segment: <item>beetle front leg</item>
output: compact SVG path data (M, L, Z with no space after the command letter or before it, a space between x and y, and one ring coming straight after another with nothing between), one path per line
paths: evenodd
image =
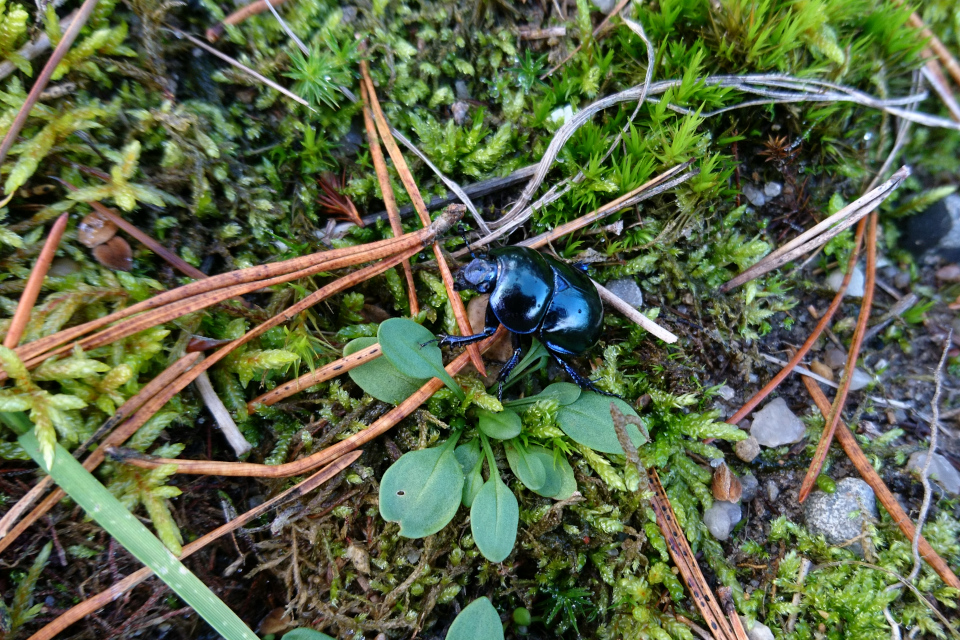
M498 401L502 401L502 396L504 384L512 371L519 363L522 350L514 333L513 335L514 344L515 348L513 354L503 366L497 376L496 380L498 384Z
M594 392L605 396L618 398L622 400L624 399L617 394L611 393L598 388L593 380L583 376L578 372L568 363L554 354L552 354L554 358L568 374L572 378L573 382L583 389L588 389Z
M466 346L480 341L493 335L496 331L498 327L486 327L482 333L469 336L457 336L445 334L439 334L436 340L423 343L420 345L423 347L435 341L439 347L450 346Z

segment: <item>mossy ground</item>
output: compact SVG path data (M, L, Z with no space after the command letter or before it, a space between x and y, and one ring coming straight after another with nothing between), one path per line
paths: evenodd
M695 160L699 176L602 224L552 243L552 251L569 260L595 250L592 274L600 281L633 275L680 344L667 347L610 311L602 343L576 365L639 406L657 428L642 455L660 474L700 563L712 583L732 586L740 611L777 632L797 612L795 637L878 638L891 635L883 611L927 637L944 636L929 607L955 618L956 598L926 569L917 585L929 603L886 589L892 575L853 564L853 554L809 538L794 499L821 425L798 381L789 379L778 391L813 427L805 444L742 465L728 444L702 445L713 409L729 415L776 371L758 356L802 343L814 324L807 307L826 308L823 271L846 261L853 236L842 235L803 271L783 270L724 296L715 288L796 233L859 195L894 143L895 121L877 110L832 103L769 105L702 117L743 97L696 82L702 75L777 72L841 83L883 97L905 95L921 62L922 39L907 23L909 11L879 0L726 1L664 0L627 9L645 28L655 48L654 80L684 78L680 86L640 109L624 140L604 159L608 146L635 108L630 103L599 114L565 145L542 190L582 170L586 178L509 238L512 242L578 217L681 161ZM538 161L559 124L555 114L643 82L647 57L642 40L618 21L599 40L591 34L603 17L588 2L367 3L291 0L279 11L311 52L303 57L269 12L228 28L216 47L309 100L309 111L172 34L169 27L200 34L236 7L214 2L103 1L54 80L61 91L40 102L3 170L9 200L0 237L0 306L9 318L45 234L44 223L69 209L72 222L26 338L33 339L179 284L182 278L136 242L130 273L107 271L77 239L76 224L90 209L48 178L54 175L123 210L126 218L208 274L392 235L386 221L345 231L318 202L323 175L344 176L344 190L366 214L383 208L358 109L339 92L339 84L358 92L358 60L367 58L387 116L447 175L465 186ZM528 628L507 623L507 637L691 638L678 615L697 620L643 501L632 491L622 458L572 454L582 501L560 506L520 488L521 524L515 552L500 566L484 561L471 541L465 512L434 537L407 541L377 514L377 481L400 454L438 442L462 413L443 393L365 451L358 464L315 494L189 560L190 567L254 628L275 608L287 607L292 622L348 637L441 638L458 610L486 594L507 621L518 606L533 612ZM865 368L887 364L871 394L912 403L926 415L943 332L953 319L932 269L897 247L897 220L960 180L960 133L915 126L901 156L915 174L883 210L881 251L933 308L910 316L865 346ZM181 353L190 334L231 339L296 301L328 279L319 277L248 296L249 306L227 303L72 361L80 375L52 369L40 383L47 390L80 397L88 407L56 414L49 427L67 445L84 439L124 399ZM247 400L301 372L332 360L347 340L376 333L376 322L409 309L399 274L389 273L303 314L213 369L214 385L239 420ZM31 583L32 558L53 537L53 552L32 593L40 608L21 635L133 570L135 563L69 503L63 503L0 558L0 593L14 610L16 586ZM109 464L100 477L131 507L150 517L167 544L201 535L290 483L144 474ZM240 421L255 449L248 460L275 464L324 447L387 411L344 376ZM153 581L69 630L64 637L206 637L206 626ZM926 445L926 424L912 412L889 423L887 411L855 392L847 416L887 482L916 514L920 485L901 470L906 455ZM197 395L188 389L147 426L131 445L160 455L230 459ZM708 459L723 456L737 473L779 483L780 499L756 498L730 542L721 545L709 536L699 516L710 501ZM51 12L8 1L0 30L0 53L18 64L0 87L5 130L45 58L24 62L10 55L27 40L58 29ZM885 517L869 528L872 563L904 576L911 570L909 545ZM955 569L960 568L957 500L938 498L926 533ZM425 322L435 331L451 329L452 317L436 272L418 268L416 279ZM949 1L920 3L922 17L955 53L960 43L960 9ZM0 487L7 506L23 494L33 478L9 441ZM783 194L763 207L748 207L737 186L783 184ZM810 574L796 609L792 604L800 556L836 565ZM476 200L484 215L493 220L518 194L515 187ZM426 200L447 192L426 166L408 156ZM519 29L566 26L565 37L522 40ZM833 329L846 342L857 304L843 305ZM854 473L837 452L824 471L837 479ZM528 394L563 374L549 368L527 383ZM944 411L955 407L956 370L947 373ZM737 394L723 403L711 391L726 382ZM396 173L390 173L401 206L408 202ZM540 78L579 44L580 50L552 74ZM527 420L550 426L550 407ZM946 114L933 97L921 109ZM694 110L684 116L667 108L668 102Z

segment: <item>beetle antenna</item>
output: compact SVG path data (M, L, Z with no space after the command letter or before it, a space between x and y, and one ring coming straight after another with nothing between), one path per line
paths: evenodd
M458 223L458 231L460 235L464 242L465 246L469 252L472 259L476 259L476 256L467 239L466 234L469 229L466 225L462 223Z

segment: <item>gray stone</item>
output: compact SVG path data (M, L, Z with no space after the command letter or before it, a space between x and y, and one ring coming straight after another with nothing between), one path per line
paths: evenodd
M780 494L779 488L775 481L771 479L765 483L765 487L767 498L770 503L775 503Z
M865 278L863 272L859 266L855 266L852 276L843 297L863 297L865 290ZM838 269L830 273L826 280L826 285L834 292L838 291L844 278L844 273Z
M459 100L467 100L471 98L471 97L467 83L462 79L456 79L454 86L456 95Z
M731 532L742 517L742 513L739 505L735 503L720 501L714 501L713 505L704 512L703 520L711 534L717 539L723 541L728 539Z
M782 192L782 184L775 182L768 182L764 187L764 195L768 198L772 199L778 197Z
M910 286L911 282L911 276L909 272L905 271L898 271L898 273L894 276L893 280L894 286L901 290L905 290Z
M874 491L865 481L849 477L841 480L837 483L835 493L813 492L804 505L804 514L808 530L814 535L823 535L830 544L841 545L861 535L865 523L870 519L876 519L878 515ZM850 549L859 555L863 554L862 546L857 542L849 545Z
M751 434L749 437L743 440L739 441L735 444L735 452L738 458L746 462L751 462L759 455L760 451L759 444L756 437Z
M727 385L722 385L717 391L717 395L721 398L726 401L730 401L734 398L736 393L734 389Z
M937 254L948 262L960 262L960 194L953 194L932 205L923 212L905 219L906 228L900 243L916 255Z
M928 476L942 486L945 491L955 495L960 494L960 474L943 455L933 453ZM927 458L927 451L918 451L911 455L907 463L907 469L920 475Z
M827 349L824 353L824 363L832 369L836 370L844 367L846 363L847 355L843 350L834 347Z
M741 503L745 503L750 501L757 495L759 488L759 482L755 476L751 473L747 473L740 479L742 490Z
M856 391L864 388L873 382L873 377L862 370L855 367L851 375L851 380L849 389L852 391Z
M755 621L751 624L749 619L744 616L740 616L741 622L749 640L775 640L775 636L769 627L759 622Z
M633 307L639 309L643 304L643 294L635 279L631 278L623 278L609 281L605 285L606 288Z
M783 398L777 398L767 403L764 408L754 414L751 429L751 433L760 445L771 448L777 447L802 441L807 428L789 408Z
M761 207L765 205L767 199L763 192L751 183L746 182L742 184L743 194L750 203L756 207Z
M592 3L604 14L608 14L612 11L616 4L616 0L592 0Z

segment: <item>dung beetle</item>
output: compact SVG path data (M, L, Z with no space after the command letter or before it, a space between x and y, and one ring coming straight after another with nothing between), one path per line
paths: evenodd
M603 307L595 286L583 271L527 247L509 246L491 250L486 256L476 257L456 274L455 290L471 289L490 294L483 332L469 336L439 335L439 346L462 346L477 342L494 334L500 323L514 335L514 352L498 374L498 397L502 395L503 383L519 362L521 353L516 335L535 334L577 385L610 396L617 396L598 389L591 380L579 374L565 359L584 353L596 343L602 331Z

